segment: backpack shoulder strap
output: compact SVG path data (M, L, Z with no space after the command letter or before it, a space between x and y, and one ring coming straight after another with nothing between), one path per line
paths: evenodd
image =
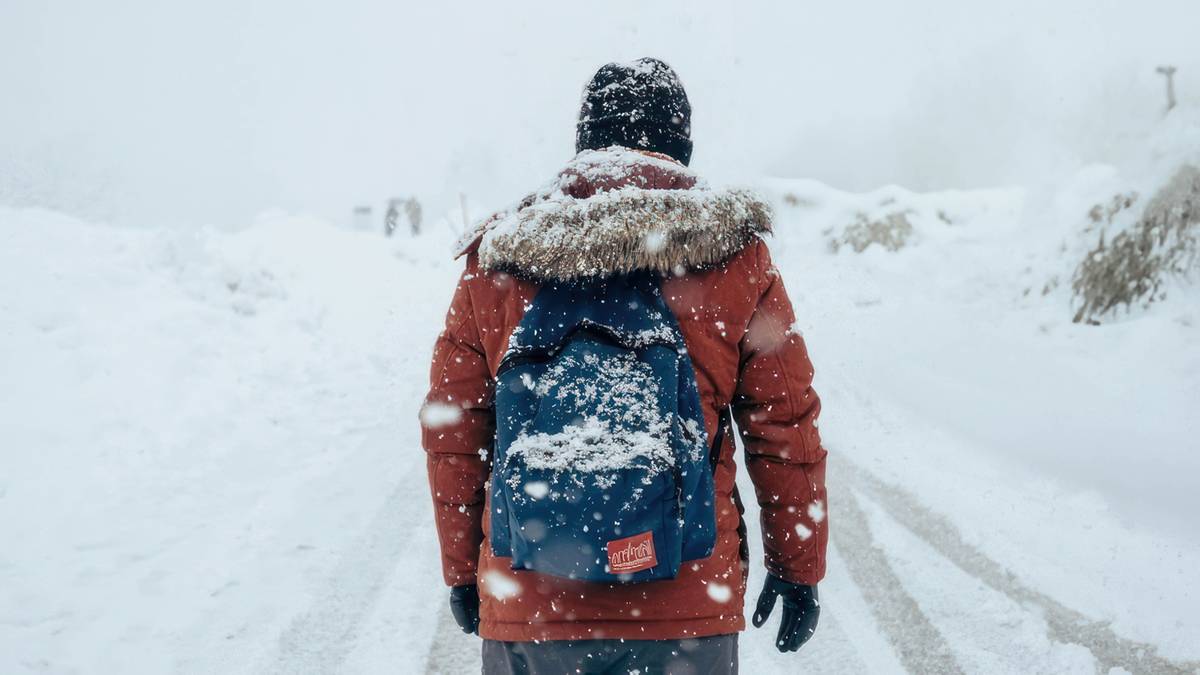
M731 410L729 405L723 405L718 414L718 423L711 449L709 460L714 473L720 458L721 449L724 442L727 429L731 424Z
M718 424L710 454L710 461L715 479L717 465L719 461L721 449L726 435L732 427L732 414L731 407L727 404L720 409L718 416ZM744 518L745 509L735 480L732 489L732 496L739 518L737 532L739 539L739 555L744 562L749 560L748 534ZM748 567L743 566L744 573L748 573Z

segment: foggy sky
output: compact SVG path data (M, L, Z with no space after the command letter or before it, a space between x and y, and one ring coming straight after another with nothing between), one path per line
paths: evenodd
M0 203L35 204L131 224L242 224L264 209L276 207L345 220L353 205L414 194L434 213L451 207L461 190L476 208L499 206L546 179L573 151L574 122L583 83L604 62L656 55L677 68L693 102L694 167L718 181L737 181L763 174L816 178L853 190L897 182L918 189L1020 183L1057 165L1102 160L1123 129L1156 118L1165 98L1154 65L1174 62L1182 101L1200 101L1200 51L1194 43L1200 8L1197 2L971 2L936 0L865 3L502 3L202 2L5 0L0 12Z

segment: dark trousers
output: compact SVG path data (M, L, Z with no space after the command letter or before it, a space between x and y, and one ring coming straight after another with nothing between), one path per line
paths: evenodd
M633 672L642 675L736 675L738 671L737 634L675 640L602 640L527 642L504 642L484 639L482 649L483 675L626 675Z

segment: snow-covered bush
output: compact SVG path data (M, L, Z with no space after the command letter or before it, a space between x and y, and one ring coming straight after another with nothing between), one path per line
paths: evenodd
M939 247L952 241L977 238L981 233L1008 228L1021 217L1025 196L1021 188L916 192L891 184L868 192L848 192L809 179L764 179L754 186L771 200L775 208L776 224L772 246L777 253L824 251L836 256L846 251L869 256L910 257L926 246Z
M843 246L850 246L856 253L860 253L873 244L877 244L887 251L898 251L907 244L913 233L913 227L905 211L890 212L881 218L870 219L862 212L856 213L855 222L845 227L840 237L832 235L828 240L829 249L835 253Z
M1100 318L1122 307L1128 309L1136 304L1149 305L1165 297L1164 283L1173 277L1185 276L1196 267L1200 236L1200 169L1186 164L1147 204L1140 219L1107 241L1102 227L1097 245L1087 254L1074 273L1072 286L1078 306L1074 322L1098 323ZM1136 194L1116 195L1109 205L1095 205L1090 213L1093 224L1110 223L1121 212L1131 207L1137 198Z

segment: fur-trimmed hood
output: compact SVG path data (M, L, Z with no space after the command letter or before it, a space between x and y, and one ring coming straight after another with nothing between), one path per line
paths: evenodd
M576 156L552 183L531 195L515 207L487 219L464 238L458 255L478 250L480 267L488 271L504 271L538 280L563 280L644 270L673 273L707 267L724 261L771 228L771 208L753 192L738 189L712 190L685 167L669 158L615 147L599 151L585 151Z

